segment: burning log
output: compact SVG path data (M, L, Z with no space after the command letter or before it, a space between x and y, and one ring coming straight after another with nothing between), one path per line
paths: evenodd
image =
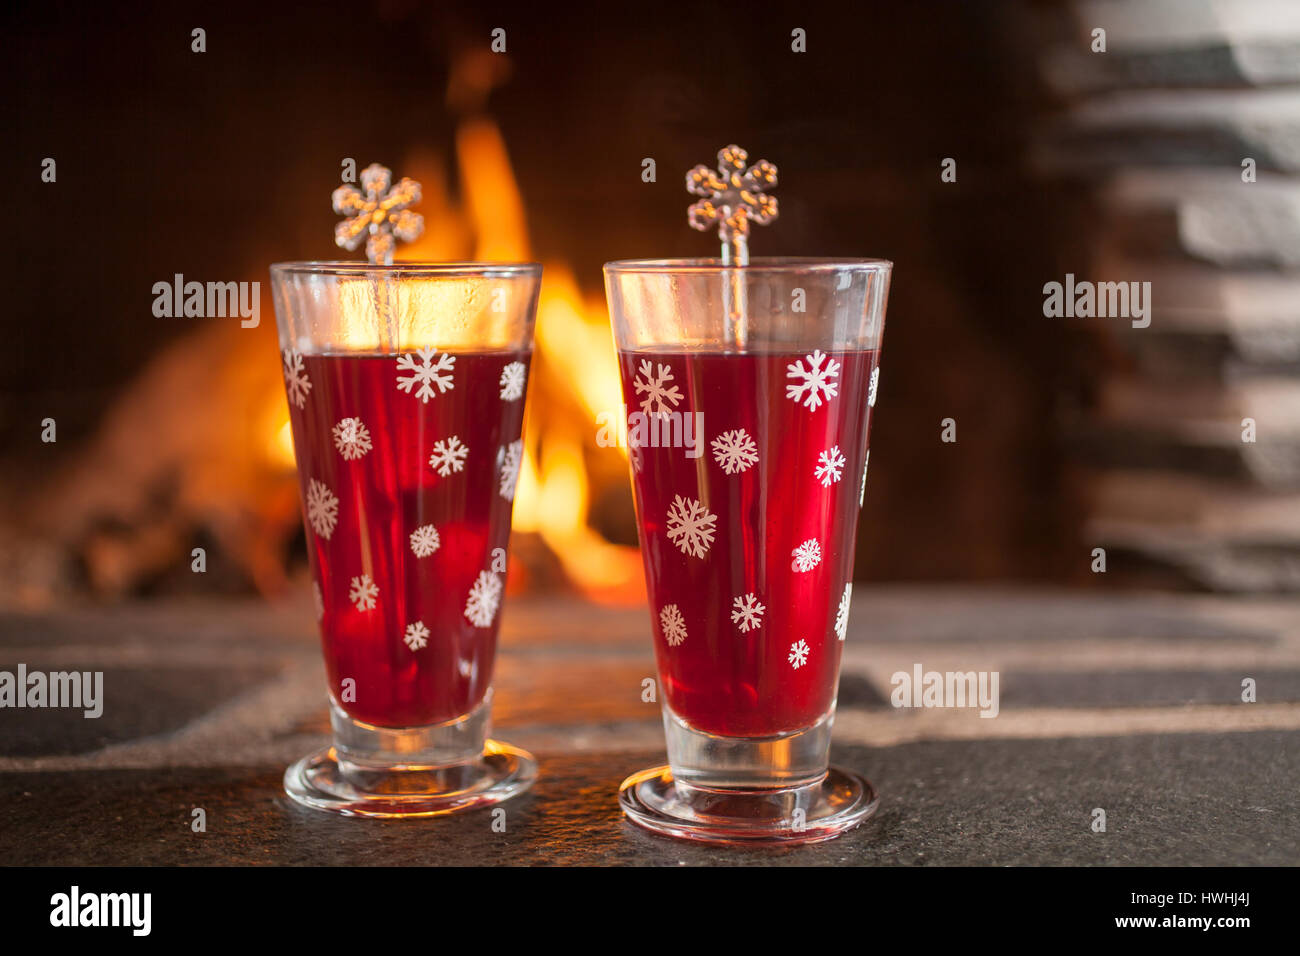
M257 329L241 329L237 323L212 324L186 336L155 357L106 414L96 435L48 486L38 491L26 514L30 527L80 565L85 583L97 596L116 597L144 590L162 578L197 572L193 548L205 547L204 574L219 555L221 568L240 585L271 594L285 587L284 551L298 524L298 508L291 446L282 424L288 420L272 330L265 324Z

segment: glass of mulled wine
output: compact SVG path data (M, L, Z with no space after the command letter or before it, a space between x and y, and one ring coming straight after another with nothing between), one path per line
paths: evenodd
M625 261L605 265L606 283L628 417L629 454L658 668L669 765L634 774L620 788L621 805L630 820L661 833L719 843L808 842L829 839L862 822L878 805L875 790L861 775L828 765L842 645L847 632L857 523L863 498L880 347L892 264L882 260L756 259L740 267L709 259ZM673 435L698 434L694 449L679 447Z
M494 658L501 612L513 499L522 456L521 430L541 267L533 264L374 264L307 262L271 266L284 378L301 490L308 553L327 675L333 745L293 764L284 775L286 792L301 804L344 814L387 817L439 815L498 803L529 788L537 773L534 759L522 750L488 738Z

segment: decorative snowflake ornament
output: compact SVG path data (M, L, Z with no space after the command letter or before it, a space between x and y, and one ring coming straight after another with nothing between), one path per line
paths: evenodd
M788 656L788 661L794 669L798 669L806 664L808 659L810 649L806 641L801 640L792 644Z
M507 401L516 401L523 397L525 387L526 367L523 362L516 361L508 364L503 368L499 383L501 388L500 397Z
M469 448L461 442L457 436L452 436L447 439L440 440L434 443L432 453L429 459L430 466L441 476L445 477L454 472L463 471Z
M349 417L339 421L333 428L333 439L339 453L346 460L353 460L358 459L367 453L372 447L369 431L359 418Z
M834 628L838 638L842 643L846 638L852 591L852 582L847 582L838 606Z
M760 627L765 608L763 604L759 603L755 594L749 593L734 599L731 619L742 633L747 633Z
M302 355L297 351L286 349L283 353L284 374L286 391L289 402L301 410L305 405L307 396L312 386L310 381L304 370L304 363Z
M419 527L409 535L409 540L412 551L418 558L428 557L437 551L440 546L440 536L434 525L428 524Z
M766 225L778 217L778 201L763 191L777 186L777 167L764 159L747 168L748 153L734 144L719 150L717 171L702 164L696 166L686 174L686 189L690 194L702 197L688 208L688 221L695 230L706 231L716 226L722 246L724 264L748 265L748 239L750 223Z
M415 387L415 396L425 404L437 394L442 394L454 387L454 367L456 356L438 352L435 346L416 350L414 354L406 353L399 356L397 360L398 375L396 380L397 388L409 395Z
M338 514L338 499L325 484L315 479L310 479L306 499L308 521L317 535L326 540L330 538L336 525Z
M841 364L817 349L800 361L787 365L787 378L800 379L801 381L787 385L787 397L811 410L815 410L824 402L836 396L838 391L838 383L831 381L838 373ZM804 360L808 361L808 369L803 369Z
M668 604L662 608L659 615L662 633L665 641L669 646L674 647L678 646L684 642L687 636L687 632L684 619L677 604Z
M504 586L499 576L487 571L481 571L469 593L464 613L465 617L476 627L484 628L490 627L499 607Z
M347 218L335 226L335 240L337 245L352 252L366 236L366 253L369 263L391 265L397 240L411 242L423 232L424 218L408 208L421 200L421 186L415 180L404 177L393 186L391 170L378 164L371 164L360 173L360 189L348 183L339 187L332 194L333 211Z
M812 570L821 563L822 554L819 542L815 539L809 538L798 546L792 551L792 570L799 572L807 572Z
M667 516L666 529L668 538L685 554L698 558L704 558L715 537L716 516L706 509L700 501L676 495Z
M758 451L755 443L744 428L725 431L711 442L715 459L727 475L739 472L744 472L758 461Z
M652 373L652 363L648 360L643 360L639 367L639 373L634 380L635 391L638 395L645 394L640 406L643 414L667 417L683 397L678 386L668 384L673 380L673 373L667 364L658 364L657 375Z
M824 487L828 487L832 484L841 480L843 469L846 463L846 459L836 445L820 454L814 476L819 479Z
M365 574L352 578L350 583L349 600L361 611L372 610L376 605L376 600L379 594L379 589L369 575Z
M430 632L426 625L420 620L406 626L403 641L412 652L423 648L427 645Z

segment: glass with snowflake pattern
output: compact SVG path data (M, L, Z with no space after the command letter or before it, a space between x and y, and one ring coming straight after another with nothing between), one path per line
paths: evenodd
M717 843L808 842L829 839L862 822L878 805L873 787L856 772L828 765L841 655L848 629L856 532L866 481L869 435L879 377L879 352L891 271L887 260L754 259L740 267L712 259L626 261L606 264L605 274L628 420L628 445L670 765L637 773L624 782L619 797L629 819L658 832Z
M302 804L345 814L388 817L436 815L499 803L531 786L537 766L526 752L488 738L493 668L504 588L512 503L522 457L522 430L540 267L532 264L430 264L285 263L271 266L285 385L303 502L305 532L327 680L334 745L291 765L284 778L288 794Z

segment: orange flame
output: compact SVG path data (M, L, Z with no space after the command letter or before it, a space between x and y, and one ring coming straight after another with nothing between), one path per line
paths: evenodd
M585 426L593 437L592 454L609 453L594 446L595 416L603 411L617 413L622 403L618 369L603 300L585 301L570 269L562 263L547 263L539 298L534 366L525 452L514 504L514 528L538 533L559 559L568 577L588 596L599 600L634 601L644 598L639 555L635 548L611 544L589 526L590 484L586 447L580 435ZM457 156L465 188L466 206L476 239L476 258L487 261L526 260L531 254L522 200L499 128L491 120L480 117L464 122L457 136ZM578 408L538 408L538 402L562 405L546 388L537 388L537 373L567 384L578 401Z

